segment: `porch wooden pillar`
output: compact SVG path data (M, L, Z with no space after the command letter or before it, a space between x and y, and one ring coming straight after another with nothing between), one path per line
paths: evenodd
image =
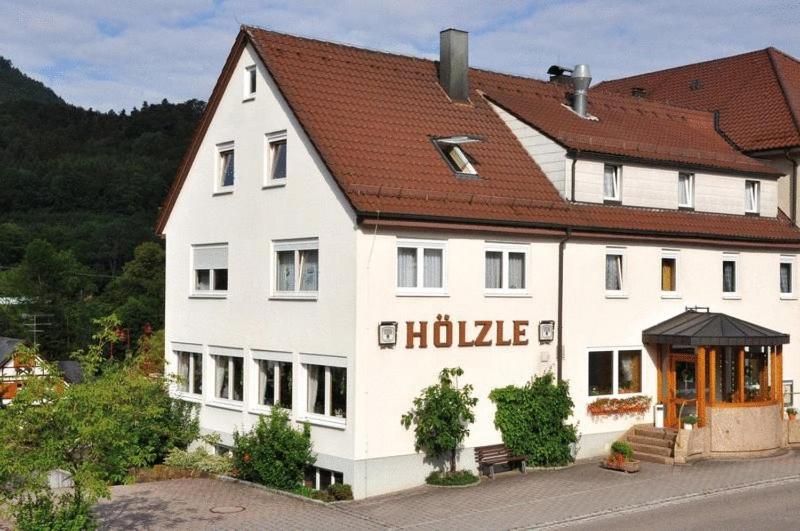
M657 402L666 403L663 386L663 367L662 365L663 353L664 347L660 343L657 347Z
M703 346L696 348L696 405L698 417L698 426L703 427L706 423L706 402L705 398L706 390L706 347Z
M738 355L737 372L737 388L736 390L737 402L742 403L745 401L745 353L744 347L740 347Z
M711 347L708 353L708 357L707 361L709 369L708 371L709 377L708 388L709 386L708 405L710 407L714 407L716 400L716 357L717 351L716 347Z
M777 363L777 346L770 347L770 377L771 381L770 394L770 399L776 402L779 398L779 392L777 382L778 376Z
M778 400L781 405L783 405L783 390L782 383L783 379L782 354L782 345L777 345L776 350L776 365L777 365L775 386ZM780 414L783 419L783 410L781 407Z

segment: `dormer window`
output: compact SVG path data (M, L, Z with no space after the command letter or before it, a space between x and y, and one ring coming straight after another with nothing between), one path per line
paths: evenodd
M472 160L462 147L465 144L479 142L480 138L468 136L464 135L444 138L435 139L434 142L448 163L452 171L460 175L473 176L477 175L477 171L474 166Z
M747 180L745 183L745 213L758 214L760 210L760 189L759 182Z
M621 166L609 164L604 165L604 177L603 198L605 202L621 202L621 197L620 189L621 181L620 177L621 171Z
M694 200L693 196L694 186L694 174L691 173L679 172L678 193L679 197L678 204L679 208L690 209L694 207Z

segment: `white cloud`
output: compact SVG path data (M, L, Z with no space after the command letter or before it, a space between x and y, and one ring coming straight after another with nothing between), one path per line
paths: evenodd
M774 45L791 54L800 54L800 33L796 30L800 17L799 9L786 1L709 0L705 2L653 0L577 0L567 1L525 0L502 2L440 0L429 1L305 0L170 0L35 0L0 4L0 19L5 22L0 38L0 52L23 70L51 86L67 101L100 109L140 106L143 100L207 98L241 23L258 25L272 29L407 54L436 57L439 29L454 26L471 31L470 56L473 65L543 78L549 64L589 62L597 80L693 62Z

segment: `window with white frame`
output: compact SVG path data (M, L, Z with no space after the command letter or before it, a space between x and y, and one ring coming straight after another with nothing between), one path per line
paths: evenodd
M244 88L244 99L250 99L254 98L257 90L257 70L256 65L253 65L245 67L244 74L243 84Z
M679 256L677 251L672 251L664 250L661 257L660 280L662 296L676 296L678 291L678 260Z
M724 253L722 261L722 290L724 296L736 296L738 293L739 275L738 270L738 255L729 253Z
M642 349L604 349L602 350L591 350L588 354L588 396L603 396L638 393L642 392Z
M759 213L760 209L760 183L757 181L746 180L745 183L745 213Z
M435 143L444 156L452 171L467 176L473 176L477 175L477 171L470 156L465 152L462 146L470 143L479 142L480 138L467 136L454 136L456 137L440 138L435 139Z
M193 257L193 294L198 295L224 295L228 289L228 244L215 244L213 245L197 245L192 247Z
M334 366L305 363L304 368L307 376L306 387L306 412L312 415L331 417L338 419L347 419L347 369L343 366Z
M285 130L266 135L266 162L265 166L266 170L265 181L265 186L278 186L286 183L287 175L287 137Z
M397 287L398 293L419 294L441 294L445 292L446 262L446 243L441 241L405 240L399 240L397 244Z
M217 145L216 191L223 192L232 190L235 182L235 152L233 142Z
M603 197L604 201L608 201L617 202L621 201L621 166L610 164L604 164L604 176Z
M304 477L304 483L306 487L317 490L324 490L332 484L340 484L344 483L343 477L343 473L314 466L309 466L305 468Z
M211 353L214 361L214 397L223 400L242 401L244 388L243 384L244 380L243 370L244 366L242 357Z
M195 352L176 351L178 384L178 388L181 392L191 394L202 395L202 354Z
M274 270L274 277L273 296L280 297L289 297L312 298L317 296L319 289L319 243L317 239L310 239L306 240L273 242Z
M681 208L694 208L694 174L684 172L680 172L678 178L678 206Z
M620 295L624 292L624 269L625 253L623 248L607 248L605 256L605 288L607 295L611 296Z
M258 377L257 401L259 405L268 406L277 406L287 409L292 409L293 367L290 353L254 352L253 355Z
M779 285L781 297L786 298L792 298L794 295L794 271L795 257L791 255L780 256L779 273Z
M485 288L488 293L524 293L526 289L526 272L528 249L527 245L503 244L488 243L485 250Z

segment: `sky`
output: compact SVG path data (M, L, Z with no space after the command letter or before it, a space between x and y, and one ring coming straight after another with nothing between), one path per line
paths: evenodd
M470 32L470 64L477 67L545 79L549 65L587 63L591 66L594 82L774 46L794 56L800 56L800 2L784 0L568 0L497 0L469 1L375 0L0 0L0 18L4 23L0 38L0 53L33 78L44 82L70 103L105 111L140 106L145 101L207 99L241 24L399 53L434 58L438 56L438 31L452 26Z

